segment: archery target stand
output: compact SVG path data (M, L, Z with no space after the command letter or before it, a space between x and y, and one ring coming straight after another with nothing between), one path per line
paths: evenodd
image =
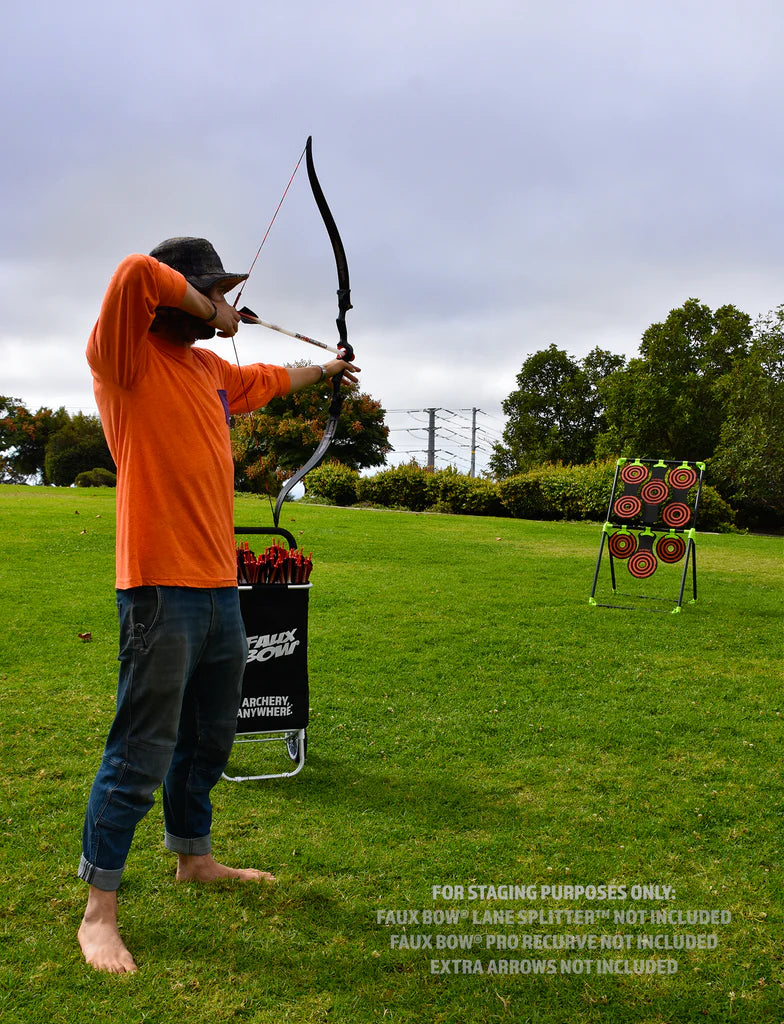
M697 514L705 467L704 463L698 462L620 458L617 462L610 500L602 534L589 604L600 607L634 609L638 605L600 604L595 598L602 557L606 545L608 552L613 595L653 601L658 598L642 594L618 594L615 561L624 561L632 579L646 580L656 572L660 564L671 565L684 561L678 596L671 613L680 613L690 561L692 568L692 604L697 598L696 557L695 535ZM649 606L645 610L656 611L666 610Z

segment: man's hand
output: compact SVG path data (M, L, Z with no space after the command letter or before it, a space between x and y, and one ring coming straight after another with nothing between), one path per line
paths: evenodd
M224 338L233 337L237 332L241 319L239 312L227 302L220 284L214 285L207 294L201 293L188 282L185 294L179 306L180 309L203 320L207 326L216 330L219 336Z
M359 367L352 363L341 359L334 359L324 364L324 376L320 365L298 366L290 366L286 367L291 383L288 393L292 393L334 377L342 371L345 375L345 379L353 383L358 382L357 373L361 372Z
M324 364L326 375L329 380L340 372L344 372L344 379L356 384L358 380L354 373L361 372L361 368L350 362L340 359L336 359Z
M214 304L218 314L207 320L208 326L215 327L218 337L225 338L232 337L237 333L241 320L239 312L227 302L224 294L219 290L219 286L215 286L209 293L209 298Z

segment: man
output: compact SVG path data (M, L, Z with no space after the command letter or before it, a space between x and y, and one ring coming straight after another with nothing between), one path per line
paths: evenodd
M320 366L286 368L259 364L239 367L194 344L195 340L234 336L241 318L224 296L248 275L227 273L210 242L199 238L173 238L162 243L149 254L126 257L113 276L86 351L103 428L117 467L117 601L120 624L120 661L116 713L88 802L79 875L91 886L78 937L86 962L112 974L136 971L136 965L118 930L116 896L136 825L152 806L154 792L162 782L166 846L178 856L177 880L275 880L265 871L229 868L212 858L210 839L212 811L209 793L221 776L232 748L247 648L238 599L233 521L233 475L228 416L263 406L270 400L343 372L353 382L359 368L338 358Z

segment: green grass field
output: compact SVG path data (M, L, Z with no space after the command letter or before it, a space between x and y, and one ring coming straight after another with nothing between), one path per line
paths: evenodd
M277 885L176 886L173 858L162 849L160 801L139 828L121 891L121 930L140 968L135 976L105 977L83 965L75 939L86 893L76 874L84 806L113 708L117 648L113 584L114 492L5 487L0 489L2 836L0 1019L5 1024L296 1022L594 1022L784 1021L782 825L782 540L772 537L697 535L699 600L676 615L589 607L601 525L562 524L287 505L281 521L314 556L309 622L310 718L307 765L294 779L217 785L215 851L229 863L273 869ZM642 584L619 566L619 587L646 609L677 597L682 566L664 567ZM266 503L245 496L237 501L237 524L266 525L272 520ZM280 755L245 745L231 762L241 772ZM606 559L596 597L610 598ZM718 911L713 920L688 922L693 911Z

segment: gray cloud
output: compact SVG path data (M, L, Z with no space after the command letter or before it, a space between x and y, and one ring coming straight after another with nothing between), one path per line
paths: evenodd
M224 11L204 2L139 2L127 9L85 1L71 8L11 0L0 78L8 109L2 184L3 235L0 244L2 391L37 404L93 407L83 347L108 278L120 258L176 233L212 237L228 265L248 266L308 134L313 134L316 164L348 250L355 308L348 316L367 390L389 408L481 406L496 415L525 356L553 342L579 356L597 344L632 354L644 328L693 295L715 307L730 301L754 316L782 303L781 170L784 155L780 125L782 6L775 0L658 1L422 3L397 7L368 2L275 6L240 0ZM334 264L304 174L299 174L244 297L276 322L330 341L335 313ZM240 356L282 362L308 356L271 335L241 332Z

